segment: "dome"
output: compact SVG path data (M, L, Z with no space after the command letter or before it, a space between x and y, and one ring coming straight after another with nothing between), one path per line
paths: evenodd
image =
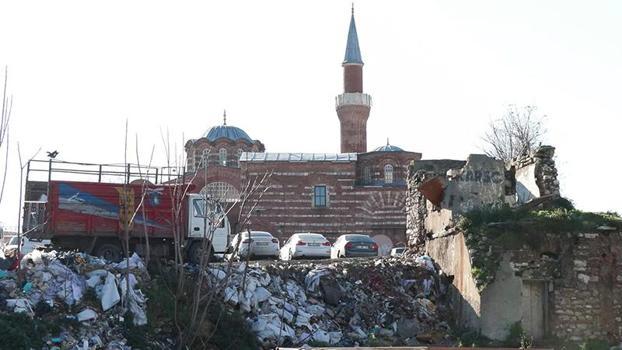
M253 143L253 140L249 137L247 133L241 129L234 126L226 125L219 125L211 128L204 136L206 138L211 142L218 140L216 139L225 138L233 141L244 140Z
M401 152L405 151L401 148L396 146L391 145L387 143L387 145L381 146L374 149L374 152Z

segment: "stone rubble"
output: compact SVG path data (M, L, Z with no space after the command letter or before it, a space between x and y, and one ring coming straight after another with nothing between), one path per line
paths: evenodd
M348 346L376 344L389 345L450 344L449 327L447 323L448 308L446 296L447 287L441 277L442 273L428 256L405 256L398 258L357 259L290 263L277 262L266 265L256 264L248 267L243 263L233 269L227 280L227 268L222 266L210 268L211 283L215 284L225 281L223 301L245 313L248 322L263 347L317 345Z

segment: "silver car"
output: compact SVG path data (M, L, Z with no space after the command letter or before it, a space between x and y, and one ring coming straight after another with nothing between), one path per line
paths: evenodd
M331 243L322 235L317 233L294 233L286 242L281 249L280 256L282 260L291 260L300 257L305 257L330 258Z
M244 259L249 257L269 257L278 258L280 246L278 239L274 237L271 233L263 231L249 231L251 232L246 231L236 234L233 238L227 252L226 257L230 259Z
M378 245L374 240L367 235L359 234L347 234L338 237L331 249L331 258L334 259L346 257L361 257L378 256Z

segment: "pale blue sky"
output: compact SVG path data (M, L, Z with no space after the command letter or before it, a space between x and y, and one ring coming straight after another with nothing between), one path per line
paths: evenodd
M160 128L169 129L178 139L198 137L208 128L221 122L222 109L227 108L229 121L265 144L268 152L339 152L339 125L334 109L334 96L342 91L341 70L350 12L350 1L105 1L4 1L0 1L0 64L9 66L10 90L15 97L11 148L20 140L24 155L37 150L60 150L60 159L71 161L123 162L123 125L128 117L132 136L138 132L144 160L153 144L161 155ZM391 143L411 151L423 152L424 158L466 158L467 154L481 152L481 138L490 119L502 114L508 104L535 105L547 118L547 142L557 147L563 194L586 210L622 210L622 192L615 177L622 172L619 160L622 108L622 1L499 1L357 1L355 7L358 33L365 67L365 91L373 96L374 104L368 124L368 147L383 145L389 136ZM0 220L11 226L17 222L17 159L11 158L7 192L0 208Z

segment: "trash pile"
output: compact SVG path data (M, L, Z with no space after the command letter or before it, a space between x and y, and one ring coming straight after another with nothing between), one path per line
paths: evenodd
M212 283L223 285L223 298L225 302L245 313L249 324L265 349L280 346L327 345L336 346L450 344L448 320L449 311L445 296L447 289L446 280L436 264L427 256L411 257L405 256L396 258L357 259L292 263L278 262L263 266L257 264L248 267L243 263L228 272L226 267L212 267L209 271Z
M113 263L83 253L34 250L20 260L20 272L0 270L0 313L22 313L39 320L48 320L52 323L63 325L57 334L48 334L45 340L48 349L130 349L123 334L124 317L130 315L134 325L139 326L147 324L146 307L147 300L139 288L140 284L148 278L145 266L139 256L135 254L129 258L129 272L125 278L128 267L128 261Z

